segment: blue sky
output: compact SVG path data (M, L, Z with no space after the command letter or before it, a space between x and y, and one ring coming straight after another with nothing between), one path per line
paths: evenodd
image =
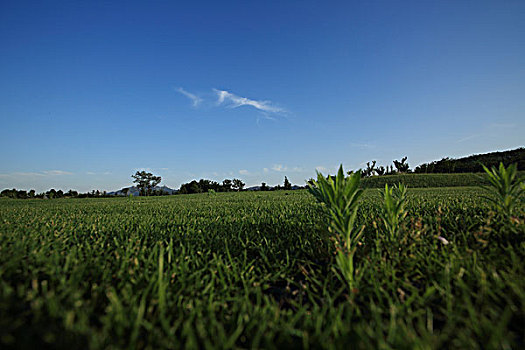
M242 178L248 185L281 183L286 175L293 183L302 184L319 170L332 172L342 162L347 169L356 169L373 159L384 166L406 155L411 166L449 156L454 157L524 146L525 127L525 1L457 1L270 1L114 2L2 1L0 5L0 120L2 125L0 175L0 188L102 190L114 190L131 184L130 174L143 168L162 176L164 184L174 188L193 179Z

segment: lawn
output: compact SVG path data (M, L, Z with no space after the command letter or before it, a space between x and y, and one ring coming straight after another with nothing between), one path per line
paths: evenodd
M128 198L31 200L0 199L0 345L21 348L154 348L350 348L390 347L397 348L523 348L525 344L525 238L523 230L523 202L519 205L521 216L506 226L499 222L479 188L473 187L409 189L406 216L396 240L387 239L380 218L382 205L380 193L375 189L366 190L359 206L356 225L365 231L355 257L358 280L356 288L348 288L334 267L334 249L322 208L307 191L247 192Z

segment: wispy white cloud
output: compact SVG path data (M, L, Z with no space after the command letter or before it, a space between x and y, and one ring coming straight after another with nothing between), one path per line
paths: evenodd
M474 135L470 135L462 138L456 141L459 143L465 142L472 139L477 138L483 135L477 134L472 134Z
M48 177L55 176L72 175L73 173L61 170L45 170L47 171L33 172L18 172L6 173L0 174L0 177Z
M48 171L43 171L44 175L54 176L71 175L73 174L70 172L65 171L61 170L50 170Z
M177 90L177 91L191 100L192 102L193 107L197 107L203 100L203 99L185 90L181 87L180 86Z
M239 174L244 175L248 175L250 174L248 170L242 169L240 171L239 169Z
M292 167L290 168L284 165L280 164L274 164L271 169L272 170L278 172L302 172L303 170L302 168L298 167ZM265 168L266 170L268 169L266 168Z
M261 111L271 113L285 113L286 111L282 108L276 106L270 101L253 100L248 98L239 96L224 90L213 89L216 94L218 98L217 103L218 105L227 104L227 106L231 108L235 108L243 106L250 106L255 108ZM272 118L266 115L267 118L271 119Z

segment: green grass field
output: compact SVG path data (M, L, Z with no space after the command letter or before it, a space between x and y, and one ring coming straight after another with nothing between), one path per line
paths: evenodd
M334 268L333 246L321 207L307 191L225 193L143 198L35 200L0 199L0 346L22 348L162 348L367 348L521 348L525 347L525 243L522 217L515 220L514 231L501 226L493 216L481 190L475 186L432 189L410 189L408 195L408 215L396 242L387 241L380 222L381 198L377 189L366 190L358 211L357 226L364 225L364 237L355 257L359 278L358 287L349 291ZM438 237L444 237L450 244L444 244Z

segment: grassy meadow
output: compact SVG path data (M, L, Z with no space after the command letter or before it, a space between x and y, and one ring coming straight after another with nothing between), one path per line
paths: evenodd
M381 220L382 198L378 189L365 190L357 212L356 226L363 231L354 259L357 281L351 290L334 267L334 250L323 209L306 190L292 191L224 193L158 197L39 200L0 199L0 347L28 348L189 348L523 348L525 344L525 248L523 214L524 202L519 203L519 215L509 224L502 224L478 187L408 189L405 217L394 240L386 234Z

